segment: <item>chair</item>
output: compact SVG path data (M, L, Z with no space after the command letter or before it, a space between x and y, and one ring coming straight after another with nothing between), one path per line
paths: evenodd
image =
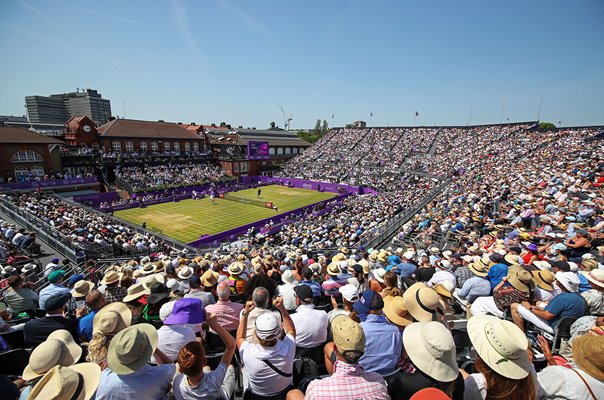
M0 353L0 373L4 374L9 375L21 376L25 368L29 362L30 353L23 348L19 348Z
M570 330L571 326L578 318L572 318L568 317L566 318L562 318L554 329L554 333L552 334L543 330L536 328L534 325L530 324L532 329L527 329L527 331L532 331L542 335L549 341L552 343L551 348L551 352L554 353L560 348L560 344L562 339L568 339L571 337Z
M388 393L392 400L396 400L403 399L403 395L402 397L404 384L403 382L404 376L400 368L390 374L382 376L387 384Z
M231 300L229 301L236 303L245 304L245 299L243 295L241 294L237 294L233 295L230 295L229 299Z
M24 323L29 321L32 318L27 317L23 317L21 318L4 321L10 326L12 326Z
M16 331L8 332L0 334L0 336L6 343L10 349L23 349L28 347L25 341L22 329Z
M297 358L309 358L316 362L319 368L325 367L323 348L324 350L325 342L319 345L311 348L296 347L296 351L295 356Z
M295 357L293 365L293 383L297 388L303 379L320 375L319 371L319 367L316 361L310 358L306 357Z

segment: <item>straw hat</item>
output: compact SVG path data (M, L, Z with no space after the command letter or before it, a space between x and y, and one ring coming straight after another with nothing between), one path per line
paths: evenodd
M79 298L84 297L94 288L95 284L93 282L81 280L75 284L73 289L70 291L73 297L75 298Z
M522 292L528 293L534 288L533 275L529 271L521 269L511 274L508 281L513 288Z
M363 259L359 260L358 264L362 266L363 270L363 274L370 274L368 273L372 270L371 269L367 260Z
M467 329L470 339L480 358L492 369L501 375L511 379L522 379L529 375L531 367L531 362L527 353L528 343L526 336L515 324L509 321L500 319L496 317L487 315L475 316L468 320Z
M512 265L515 265L520 266L520 262L519 261L520 257L518 255L510 254L506 254L504 258L505 261Z
M32 389L28 397L29 400L87 400L91 398L97 390L101 377L101 368L95 363L82 363L68 367L60 366L56 366L49 370L46 374Z
M160 274L152 274L154 275L149 275L144 277L140 282L146 289L150 289L153 284L157 282L164 284L165 283L165 279L164 275Z
M371 261L375 263L376 262L378 258L379 252L378 250L374 250L371 252L370 253L369 257L370 261Z
M335 263L346 260L346 256L342 253L339 253L332 257L332 262Z
M449 330L440 322L433 321L429 322L415 322L406 327L403 337L403 343L409 357L415 366L423 373L440 382L450 382L456 379L459 374L459 370L456 360L456 350L453 338Z
M486 277L488 273L486 266L482 263L480 261L469 264L468 267L472 273L480 277Z
M586 278L587 280L597 286L603 290L604 290L604 270L600 269L595 269L588 272L584 272L582 273Z
M120 279L118 273L114 271L110 271L105 274L103 279L100 284L108 285L119 281Z
M240 275L244 270L245 269L243 264L240 262L234 262L230 264L228 268L228 271L230 275Z
M534 261L533 264L536 267L541 270L551 270L552 267L549 262L545 261L541 261L537 260L539 261Z
M182 267L178 273L178 277L185 280L189 278L193 275L193 269L189 267Z
M448 298L452 298L452 292L454 289L454 285L449 281L444 281L434 286L434 290L440 295L444 296Z
M573 342L572 349L573 358L576 364L580 369L599 381L604 382L604 336L591 336L585 335L577 337Z
M155 267L154 263L148 262L143 266L142 271L142 272L144 275L148 275L154 273ZM159 263L163 266L163 265L160 261Z
M141 283L137 283L130 286L127 291L127 295L123 298L122 302L126 303L139 298L143 296L143 295L147 295L150 294L150 290L147 288Z
M32 352L29 359L29 363L24 370L22 376L24 380L31 380L43 375L55 366L60 365L66 367L75 364L80 358L82 354L82 349L74 340L71 334L66 330L61 329L51 333L46 340L36 347Z
M216 272L211 270L207 270L201 277L201 284L206 287L212 287L218 283L219 274Z
M118 375L126 375L131 374L139 370L145 366L157 347L158 337L156 328L152 324L143 323L131 326L117 333L110 343L107 354L107 363L109 368Z
M130 309L123 302L115 302L107 305L100 309L95 315L93 321L93 334L97 333L101 333L105 335L113 335L131 325L132 315Z
M375 270L373 275L376 280L381 283L384 283L384 277L387 271L383 268L380 268Z
M536 271L532 271L534 281L537 286L545 290L550 291L554 290L552 285L556 279L554 273L548 270L538 270Z
M332 276L336 276L342 273L341 269L338 263L331 262L327 267L327 273Z
M377 260L382 263L387 262L388 257L388 253L387 252L382 250L383 251L380 251L377 257Z
M412 323L413 319L406 307L403 297L399 296L387 296L383 298L384 302L384 306L383 311L386 316L390 321L399 326L406 326Z
M427 286L422 281L414 284L403 293L403 297L406 307L413 318L419 321L431 321L436 320L437 310L439 303L439 297L437 292L433 289Z

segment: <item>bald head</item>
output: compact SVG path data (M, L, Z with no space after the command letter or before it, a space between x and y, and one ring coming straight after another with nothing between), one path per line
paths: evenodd
M230 296L230 288L227 282L225 281L221 281L217 286L217 294L219 299L222 300L228 300Z

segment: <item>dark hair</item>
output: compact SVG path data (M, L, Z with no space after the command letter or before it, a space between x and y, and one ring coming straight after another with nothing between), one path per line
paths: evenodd
M268 292L271 299L274 297L276 289L275 283L273 279L264 274L258 274L251 277L245 284L244 290L243 294L246 301L252 300L252 294L254 290L258 287L264 287Z
M347 364L358 364L360 359L363 355L364 353L360 351L354 350L350 350L352 351L345 351L341 353L340 353L345 360Z
M23 278L19 275L13 275L9 277L7 281L8 285L12 287L13 288L17 286L23 282Z
M202 344L197 341L191 341L182 347L178 354L177 361L180 370L187 376L196 376L201 372L205 364L206 360L205 352Z

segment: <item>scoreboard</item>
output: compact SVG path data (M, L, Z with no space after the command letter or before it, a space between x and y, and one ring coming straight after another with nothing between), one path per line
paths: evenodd
M249 160L268 159L269 157L269 142L252 141L248 141L248 153L247 155Z

